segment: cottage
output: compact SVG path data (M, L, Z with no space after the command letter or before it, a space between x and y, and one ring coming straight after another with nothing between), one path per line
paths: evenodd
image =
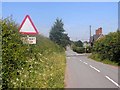
M90 41L92 47L94 43L94 42L98 40L104 36L102 33L102 28L101 27L97 29L95 34L94 35L90 37Z

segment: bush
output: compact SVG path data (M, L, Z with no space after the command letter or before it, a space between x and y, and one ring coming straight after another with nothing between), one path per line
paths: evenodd
M115 32L111 33L110 33L99 40L94 43L93 51L94 53L98 53L100 57L101 60L107 59L114 62L118 62L119 64L120 59L120 55L119 57L120 51L120 31Z
M13 75L14 73L17 77L17 71L18 71L22 68L20 67L24 67L25 63L26 55L25 57L26 52L26 48L28 48L24 45L22 45L22 41L20 40L20 36L17 32L17 30L18 26L13 22L11 18L7 18L9 19L5 19L0 22L2 25L2 67L3 73L2 77L3 81L3 85L2 85L4 89L9 87L11 86L11 82L9 82L13 79Z
M74 51L78 53L85 53L85 48L81 47L75 47L74 45L73 50Z
M82 41L78 40L80 41L78 41L73 42L72 40L71 44L73 51L77 52L78 53L91 53L92 50L91 47L87 44L85 49L85 45L83 48L83 44Z
M95 60L106 64L110 64L113 65L118 66L118 62L114 62L109 60L110 59L103 59L105 60L101 59L101 56L97 53L95 53L89 56L89 58L91 58Z
M89 46L87 47L86 48L86 53L91 53L91 47Z
M0 71L2 71L2 28L1 24L0 25ZM3 82L2 81L2 72L0 74L0 82ZM2 84L0 83L0 90L2 88ZM1 21L0 19L0 24L1 22Z
M9 88L52 88L63 88L64 86L64 81L65 63L65 54L64 49L60 47L51 41L49 39L39 35L35 37L37 37L37 44L35 45L31 45L23 44L21 40L21 36L18 32L18 26L11 18L7 18L7 19L0 20L0 24L2 25L2 78L3 82L2 84L2 88L6 90Z

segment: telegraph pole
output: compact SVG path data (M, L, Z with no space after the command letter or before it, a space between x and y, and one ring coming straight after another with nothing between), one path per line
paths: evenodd
M91 24L90 26L90 38L91 36Z
M91 24L90 26L90 39L91 37ZM90 42L91 44L91 41Z
M90 40L89 38L90 42L90 47L91 45L91 25L89 26L90 28Z

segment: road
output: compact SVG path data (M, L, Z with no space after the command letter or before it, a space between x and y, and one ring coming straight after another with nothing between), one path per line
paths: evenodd
M107 65L100 62L97 62L89 58L87 58L87 55L83 54L78 54L74 52L69 48L67 48L66 54L67 62L66 71L65 80L65 84L66 84L65 88L116 88L120 87L118 83L118 67L113 66L111 65Z

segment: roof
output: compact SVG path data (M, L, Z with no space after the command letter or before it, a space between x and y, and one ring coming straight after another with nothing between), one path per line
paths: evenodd
M102 34L96 35L96 34L90 37L90 42L94 42L95 41L104 35Z

